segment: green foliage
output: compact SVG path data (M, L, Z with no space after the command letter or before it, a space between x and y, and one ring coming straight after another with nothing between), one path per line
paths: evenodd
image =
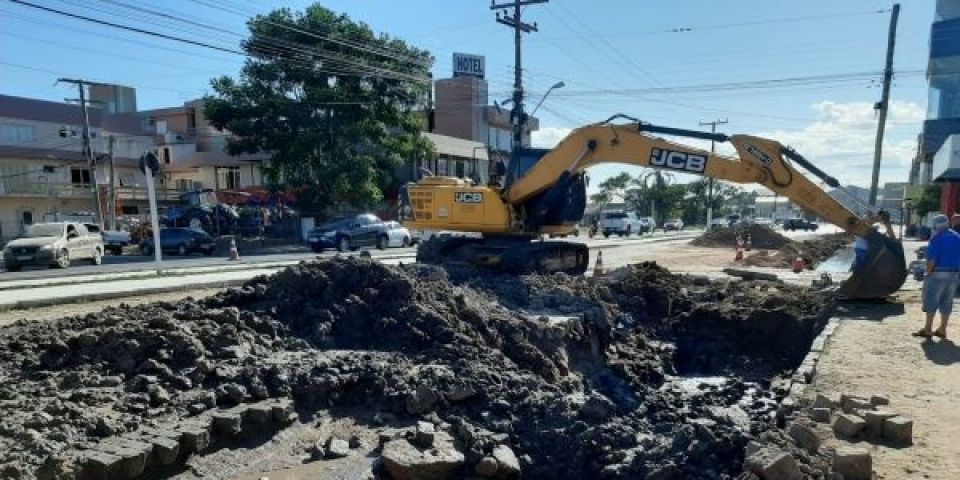
M624 172L616 176L606 179L598 185L600 191L590 196L591 201L602 206L620 199L625 199L626 195L626 190L633 180L628 173Z
M298 202L305 213L321 214L332 205L344 203L359 207L371 207L383 199L383 193L398 186L393 174L396 167L412 159L432 156L432 145L421 134L423 120L415 111L423 108L429 90L429 70L433 60L429 53L383 34L377 36L368 26L315 4L298 14L284 8L249 20L250 37L242 46L250 56L238 79L222 77L210 81L216 95L206 98L205 114L214 127L233 133L226 150L235 155L269 151L271 158L265 169L268 182L298 187Z
M940 211L940 202L942 191L942 183L933 183L926 186L922 195L915 205L915 209L919 217L924 217L927 213Z

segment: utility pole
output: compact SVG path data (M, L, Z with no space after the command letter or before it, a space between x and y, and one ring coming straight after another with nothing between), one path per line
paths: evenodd
M900 4L893 4L889 28L887 49L881 100L875 107L879 112L878 126L875 147L874 160L869 197L870 206L876 206L878 190L879 172L882 154L882 146L889 103L889 95L893 74L893 59L897 26L900 8Z
M538 32L537 23L529 24L523 22L521 18L521 7L534 4L546 3L550 0L516 0L506 3L498 4L491 0L490 10L504 10L501 12L497 11L496 22L514 28L515 57L514 80L514 88L512 100L511 120L513 133L511 153L511 163L510 168L516 168L519 163L518 156L522 146L523 129L527 119L523 109L523 99L524 95L522 83L522 33ZM514 9L512 15L508 12L510 8ZM507 179L512 178L508 174Z
M103 212L101 202L98 182L96 173L96 164L91 145L88 106L88 102L86 98L86 86L99 85L98 83L77 79L59 78L57 83L71 83L77 85L79 93L79 101L82 110L83 124L83 154L87 161L90 169L94 195L95 199L96 213L95 223L103 226Z
M115 163L114 159L115 155L115 146L116 140L114 135L110 135L109 138L108 148L109 160L109 200L110 204L109 209L110 214L109 223L109 230L116 230L117 214L116 208L117 202L117 195L115 177Z
M713 200L714 180L712 177L708 179L707 206L707 219L706 230L710 230L713 214L712 204ZM707 122L703 121L699 122L699 126L711 126L711 132L715 134L717 125L721 125L729 123L725 117L724 119L719 119ZM715 141L711 139L711 153L715 153Z

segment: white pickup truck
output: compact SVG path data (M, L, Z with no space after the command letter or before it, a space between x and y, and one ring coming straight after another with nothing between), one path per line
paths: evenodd
M612 234L623 236L629 236L634 233L640 235L647 229L646 224L634 213L621 210L605 211L600 213L600 229L604 237L608 237Z

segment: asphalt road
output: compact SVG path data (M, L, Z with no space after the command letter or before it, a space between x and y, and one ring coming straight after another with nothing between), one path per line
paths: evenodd
M0 281L30 279L58 278L87 275L148 271L154 269L153 257L134 255L106 255L101 266L94 266L85 261L77 261L69 268L64 270L44 267L26 267L20 272L0 271ZM641 244L656 240L665 240L677 237L690 237L700 232L658 232L652 235L634 236L625 238L617 237L589 239L583 236L567 238L568 240L584 242L591 247L599 247L634 243ZM241 262L229 262L230 265L243 264L255 265L263 263L288 262L336 255L336 251L326 251L320 254L309 252L287 253L270 253L245 255L241 252ZM162 264L164 269L211 267L228 264L227 259L221 256L208 257L197 255L183 257L172 255L164 255ZM416 247L390 248L386 250L371 250L371 256L376 257L415 259Z

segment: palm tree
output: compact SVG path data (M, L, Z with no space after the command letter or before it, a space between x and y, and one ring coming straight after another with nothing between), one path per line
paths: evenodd
M633 183L639 187L637 193L639 198L637 199L638 203L645 201L650 203L651 216L661 225L666 214L665 196L668 186L675 182L675 176L668 172L663 172L659 170L654 170L643 174L634 179ZM658 211L661 213L658 217Z

